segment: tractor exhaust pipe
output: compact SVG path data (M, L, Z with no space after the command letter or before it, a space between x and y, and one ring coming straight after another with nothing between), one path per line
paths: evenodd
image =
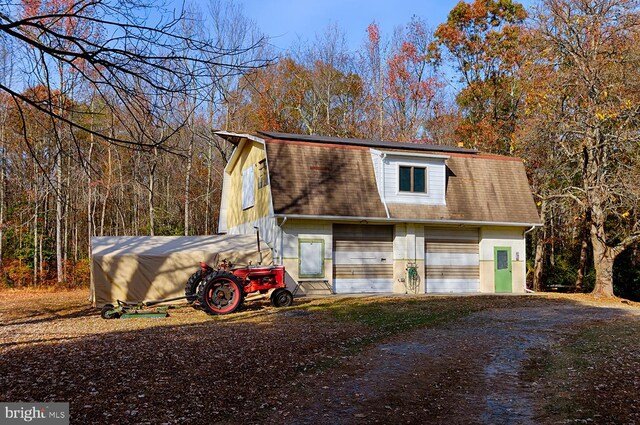
M255 231L256 229L257 241L257 246L259 258L258 265L262 265L263 257L262 258L260 239L260 235L259 228L256 226L254 226Z

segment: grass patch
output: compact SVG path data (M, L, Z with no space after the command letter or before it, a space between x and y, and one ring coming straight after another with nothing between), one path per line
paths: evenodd
M393 334L412 330L421 327L439 325L468 315L475 312L493 308L514 308L538 305L542 302L549 303L549 300L524 296L511 296L507 297L491 296L474 296L470 297L438 297L428 298L424 297L416 298L388 297L347 297L334 300L326 299L306 304L298 307L310 311L320 311L329 314L339 321L354 322L365 325L384 334Z
M422 300L407 300L385 299L381 300L365 298L363 299L350 299L340 302L310 307L309 310L324 310L338 320L360 323L380 332L385 335L399 333L430 325L438 324L460 318L480 309L481 308L472 309L467 306L449 301L445 303L429 302Z
M637 348L637 342L640 337L640 320L627 318L608 323L594 323L563 342L547 350L535 352L524 376L525 380L536 383L539 392L538 403L541 418L547 423L556 423L564 421L591 423L637 423L640 419L640 352Z

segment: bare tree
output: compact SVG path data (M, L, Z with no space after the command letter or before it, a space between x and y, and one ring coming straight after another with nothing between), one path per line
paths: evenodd
M20 56L25 70L47 74L53 79L46 66L52 60L63 64L78 75L83 84L90 86L106 101L106 105L127 132L121 136L114 136L86 125L82 122L53 107L53 102L43 103L21 92L18 85L0 84L0 90L10 94L21 108L24 103L72 127L100 137L113 143L141 148L162 147L167 138L185 124L173 111L174 97L189 94L202 98L201 94L210 92L217 80L209 77L208 69L215 66L217 78L241 74L245 71L266 65L268 60L242 56L262 44L264 39L253 40L253 44L221 47L213 40L184 37L178 29L185 15L180 11L171 11L156 2L117 0L81 0L61 2L58 8L48 3L30 2L28 7L16 6L7 0L0 0L0 33L4 39L11 39L14 43L14 54ZM163 94L154 98L153 119L172 129L161 141L149 136L139 141L124 136L134 132L137 125L122 118L122 112L130 113L138 101L137 82L143 82L152 95ZM154 16L169 17L153 23L145 19L151 7L155 10ZM72 22L81 32L68 33L62 22ZM41 60L37 65L29 59L29 51L35 51ZM229 57L243 57L242 61L230 62Z
M2 268L4 231L5 205L6 191L5 193L6 179L6 160L7 142L8 108L4 101L0 101L0 269ZM10 53L10 44L4 38L0 38L0 84L9 84L12 74L12 56Z
M528 94L526 126L540 139L547 139L551 133L553 145L540 143L539 148L554 152L558 159L554 181L548 181L549 191L547 198L568 199L579 205L576 216L583 214L588 225L596 274L594 295L613 296L613 267L615 258L625 249L640 241L640 191L638 187L640 164L640 131L640 107L638 102L640 59L640 3L636 0L546 0L539 9L533 34L536 50L529 75L536 79L536 90ZM554 129L553 133L544 132L550 126Z

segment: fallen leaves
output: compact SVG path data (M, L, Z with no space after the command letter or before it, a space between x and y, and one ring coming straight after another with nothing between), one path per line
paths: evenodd
M265 302L250 302L239 314L211 317L190 308L171 309L169 318L104 320L87 303L85 290L60 293L0 292L0 400L69 401L73 423L239 423L248 422L277 423L298 415L306 400L320 393L332 393L335 386L353 382L355 370L372 370L379 366L380 359L374 358L361 365L353 364L354 356L361 350L389 337L400 336L415 327L434 326L440 338L449 334L445 323L472 312L495 308L509 308L558 304L583 301L565 297L449 297L427 298L414 297L332 298L296 301L293 309L274 309ZM409 420L424 417L445 418L451 410L450 395L480 383L469 379L475 367L485 361L484 357L470 358L462 353L477 346L477 342L466 338L458 338L452 349L460 353L439 360L429 374L423 370L409 371L407 375L424 383L421 393L392 376L378 385L393 385L399 389L398 397L379 402L379 414L354 412L353 419L360 422L376 421L389 414ZM367 395L356 390L344 403L367 403ZM631 381L638 378L630 368L626 377ZM619 351L629 347L614 341Z

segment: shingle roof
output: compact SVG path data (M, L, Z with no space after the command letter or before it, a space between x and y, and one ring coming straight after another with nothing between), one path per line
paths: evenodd
M379 142L356 141L347 143L328 138L308 140L302 135L294 139L292 134L282 138L280 133L260 132L265 139L269 170L274 212L281 215L338 216L349 217L386 218L386 213L378 191L369 148L400 152L415 152L420 145ZM409 204L387 204L392 219L428 221L435 220L538 224L539 219L522 161L516 158L480 154L475 151L429 146L421 151L445 153L449 157L446 161L447 171L446 206L429 206Z
M268 139L266 145L274 210L275 214L330 215L334 216L369 217L386 217L385 209L379 197L369 149L362 147L286 142L274 139Z
M305 135L286 133L258 131L258 134L273 139L310 142L325 143L348 146L358 146L372 148L377 148L400 149L412 151L424 151L452 152L472 154L477 153L477 150L441 145L433 145L421 143L411 143L382 141L359 139L333 137L312 135Z

